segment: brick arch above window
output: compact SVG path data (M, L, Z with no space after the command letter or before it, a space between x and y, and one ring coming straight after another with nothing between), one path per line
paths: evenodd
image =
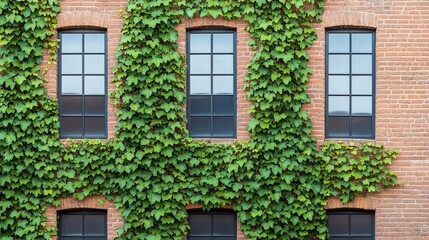
M376 210L378 203L378 199L375 197L367 197L357 196L353 201L346 203L341 202L339 198L340 197L335 197L328 199L328 203L325 207L326 210L348 209L365 210Z
M354 28L361 29L359 28L368 29L376 29L378 26L378 16L375 14L366 12L348 11L338 11L334 12L330 11L332 12L327 12L323 15L322 19L322 23L325 28Z
M109 24L109 14L105 14L97 12L89 11L78 11L76 12L69 12L61 13L57 16L58 22L57 27L58 29L65 28L83 28L90 27L88 28L94 27L103 28L107 29Z
M62 197L60 205L56 207L51 205L46 208L45 214L47 218L47 227L52 226L57 227L57 217L60 212L67 210L107 210L107 230L108 240L112 240L118 236L116 230L122 227L124 223L124 219L120 216L120 212L115 206L114 201L109 201L103 196L93 196L87 197L80 201L70 196L71 197L63 198Z

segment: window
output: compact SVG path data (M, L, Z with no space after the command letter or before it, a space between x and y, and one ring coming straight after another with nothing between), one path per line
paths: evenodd
M106 33L103 31L87 31L63 31L59 33L60 43L58 81L59 105L60 125L60 138L107 138L107 122L106 111L107 107L106 88L107 66Z
M237 240L236 231L237 233L236 215L232 212L189 212L189 219L190 229L186 240Z
M222 30L198 30L198 31L187 31L187 62L188 66L187 75L187 106L188 128L191 137L218 137L231 138L236 137L236 34L234 31Z
M374 216L374 212L358 211L352 211L348 212L344 211L332 211L328 213L328 218L329 240L374 240L375 236L374 231L375 231Z
M59 212L59 221L58 225L59 233L59 240L107 240L107 222L106 211L99 210L83 211L80 210L76 211L63 211Z
M326 117L326 137L368 138L375 138L375 34L373 31L357 30L350 31L338 30L334 31L327 31L326 38L327 47L326 54L326 94L327 98Z

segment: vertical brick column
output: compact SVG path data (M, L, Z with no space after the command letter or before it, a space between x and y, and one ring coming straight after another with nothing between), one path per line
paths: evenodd
M207 28L222 27L231 29L232 28L236 29L237 35L237 140L241 141L248 139L250 135L247 129L251 116L248 112L251 102L247 100L246 93L244 89L244 79L247 73L247 66L250 62L254 52L247 43L251 39L249 34L245 29L248 24L243 20L233 20L229 21L221 18L214 19L210 17L202 17L204 18L182 19L182 23L177 25L176 29L178 33L178 45L180 53L186 56L186 29ZM203 140L209 140L213 142L232 142L236 139L216 139L218 138L208 139Z
M125 10L128 0L113 0L109 1L103 0L63 0L60 2L61 12L57 17L58 21L57 30L68 29L106 29L107 33L108 51L107 59L108 63L108 91L110 92L116 87L111 81L113 75L112 71L116 64L115 56L121 37L121 33L123 18L121 11ZM45 84L49 97L56 99L57 95L57 62L48 63L48 56L46 52L42 64L42 70L47 81ZM117 124L116 107L112 104L113 99L108 98L108 106L107 110L108 124L108 138L112 138L115 136L114 129Z

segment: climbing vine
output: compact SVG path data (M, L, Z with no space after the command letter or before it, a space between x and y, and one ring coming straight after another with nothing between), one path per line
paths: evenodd
M0 239L49 239L56 229L45 227L46 218L44 213L48 204L58 205L60 198L72 195L79 200L91 195L104 195L115 202L125 220L124 226L118 230L120 239L144 239L148 240L181 239L188 231L186 205L190 203L202 203L205 209L220 208L231 205L238 215L242 230L251 239L327 239L325 205L329 196L339 196L344 203L353 199L357 194L377 191L396 184L396 176L385 167L397 156L397 152L372 143L363 143L358 146L327 142L319 150L311 134L312 123L301 105L311 102L305 90L311 71L308 65L309 56L306 50L317 37L311 23L318 22L323 11L323 0L241 0L237 1L169 0L130 0L125 11L121 42L117 54L118 63L114 71L116 88L112 95L118 108L118 123L115 140L70 140L64 145L59 140L58 106L56 101L49 98L44 87L40 66L44 48L53 54L58 43L55 39L56 17L60 10L58 0L36 0L14 1L0 0L0 151ZM228 144L218 144L190 139L184 124L186 120L183 108L185 101L185 59L177 50L177 34L175 27L183 18L202 17L206 16L230 20L243 19L248 22L247 30L253 39L248 43L256 52L248 68L246 79L247 98L253 103L250 111L253 117L248 126L251 136L250 140Z

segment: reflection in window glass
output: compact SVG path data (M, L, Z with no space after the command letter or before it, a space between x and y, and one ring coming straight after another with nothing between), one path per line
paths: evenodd
M326 57L327 65L326 74L327 88L326 101L327 105L326 110L326 137L374 138L375 133L374 128L374 87L375 76L374 71L375 67L374 38L375 34L373 31L361 30L329 30L327 33L327 42Z
M231 212L189 212L189 221L190 229L187 238L188 240L193 239L208 239L237 240L237 233L236 215Z
M85 34L85 53L104 53L105 51L105 35L103 34Z
M83 31L74 30L70 31L63 31L58 34L61 40L59 52L59 58L61 62L58 75L60 89L59 93L60 113L60 138L105 138L107 134L106 130L107 126L106 115L106 88L105 90L107 70L105 65L106 59L105 32L101 31Z
M74 211L60 211L58 215L59 216L58 223L58 228L59 232L58 235L59 239L88 239L107 240L107 220L106 211L100 210L92 210L88 211L80 210L76 210Z
M369 211L353 211L349 212L345 211L328 211L328 218L329 240L345 239L349 240L362 239L375 240L374 229L374 213Z
M231 31L218 30L188 31L188 62L189 68L187 78L187 92L188 96L187 101L188 129L191 137L235 137L236 133L236 108L235 85L236 73L235 32Z

